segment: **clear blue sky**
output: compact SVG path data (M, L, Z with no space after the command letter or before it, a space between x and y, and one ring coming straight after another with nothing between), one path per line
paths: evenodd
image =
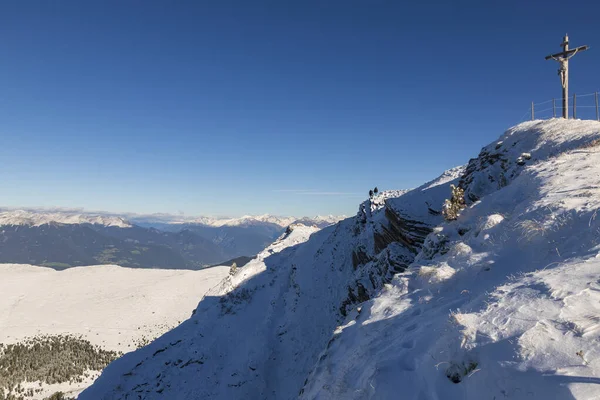
M558 50L563 34L568 31L572 45L590 44L591 50L576 56L571 64L571 92L586 93L600 89L600 1L549 1L297 1L22 1L4 1L0 5L0 206L84 207L92 210L227 215L267 213L300 215L354 213L370 188L396 189L413 187L451 167L465 162L523 116L532 100L543 101L560 95L556 64L543 57Z

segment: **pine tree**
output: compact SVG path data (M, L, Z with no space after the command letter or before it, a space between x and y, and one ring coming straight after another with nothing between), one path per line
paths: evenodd
M230 268L229 275L234 275L237 271L237 264L235 261Z
M451 199L446 199L443 206L442 213L445 219L449 221L452 221L457 219L460 213L466 206L464 198L464 190L461 188L450 184L451 194Z
M378 188L376 186L373 191L376 196L379 192Z
M372 198L373 198L374 193L373 190L370 190L369 193L369 197Z

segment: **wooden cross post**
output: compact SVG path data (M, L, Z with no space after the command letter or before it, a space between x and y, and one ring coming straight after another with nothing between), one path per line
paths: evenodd
M586 45L578 47L574 49L569 50L569 42L568 35L565 35L562 43L563 51L559 53L553 54L545 57L546 60L552 59L560 63L558 73L561 79L561 83L563 92L562 100L563 112L563 118L568 119L568 61L578 52L588 50L589 47Z

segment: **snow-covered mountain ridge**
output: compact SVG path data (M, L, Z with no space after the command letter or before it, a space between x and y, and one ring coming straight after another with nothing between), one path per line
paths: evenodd
M121 217L116 216L58 212L37 212L21 210L8 211L0 212L0 226L5 225L22 225L39 226L52 223L71 224L93 224L123 228L128 228L132 225Z
M552 120L525 122L511 129L463 167L446 172L439 178L411 191L386 192L360 205L358 215L312 234L308 240L275 251L269 248L202 299L192 318L148 346L110 364L96 383L81 395L82 399L170 398L247 399L376 399L399 398L426 400L449 399L595 399L600 397L600 294L600 222L596 216L600 205L600 123L594 121ZM461 184L469 204L456 221L446 223L441 216L442 203L450 194L449 184ZM274 245L285 247L293 231Z
M220 218L204 217L194 218L190 220L171 223L196 223L214 227L229 226L237 226L258 223L270 223L282 227L286 227L294 223L300 222L306 225L315 225L320 226L333 224L347 217L345 216L335 216L331 215L323 216L318 215L314 217L295 217L275 216L267 214L256 216L247 215L237 218Z
M332 224L338 217L295 218L264 216L214 221L209 225L198 222L181 223L174 221L167 223L136 216L131 220L125 219L125 215L119 216L100 213L86 213L81 210L14 210L4 211L0 210L0 263L19 263L52 266L59 268L100 264L118 264L123 266L145 268L200 268L240 257L244 258L253 257L271 243L293 222L321 228Z
M176 225L191 224L196 224L214 227L231 226L242 226L260 223L271 224L284 228L293 223L301 222L307 225L316 225L321 227L333 224L347 217L346 216L320 215L310 217L276 216L268 214L255 216L247 215L237 218L202 217L172 215L168 214L151 215L123 214L117 214L102 212L83 212L79 210L75 211L46 211L42 209L14 209L0 208L0 225L23 225L38 226L50 223L73 224L94 224L127 228L139 222L146 223L156 222Z

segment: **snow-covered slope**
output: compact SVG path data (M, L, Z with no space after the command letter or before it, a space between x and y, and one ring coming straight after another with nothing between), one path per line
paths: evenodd
M103 349L126 352L134 350L138 344L151 340L188 318L202 295L228 275L229 267L216 267L198 271L180 270L132 269L108 265L72 268L62 271L37 266L0 263L0 343L7 344L21 342L24 338L39 335L55 335L68 334L80 336ZM90 383L86 381L79 385L59 388L63 390L80 390ZM54 386L50 392L60 389Z
M149 346L119 360L106 369L98 384L82 394L82 398L97 399L126 398L130 393L137 392L144 398L186 399L191 398L260 398L283 399L296 397L320 353L327 345L334 330L354 304L367 299L397 272L402 271L415 256L414 251L397 242L401 240L415 244L422 241L429 231L425 222L415 228L410 223L410 213L429 214L427 201L440 210L450 182L446 179L438 185L434 181L419 189L424 200L419 204L414 198L410 210L396 210L395 205L370 208L369 201L362 206L358 216L321 230L303 225L292 225L281 239L269 247L201 301L193 317ZM382 202L390 193L384 192L373 201ZM428 222L441 222L441 215L432 215ZM302 244L311 233L310 240Z
M454 222L437 228L427 239L415 262L405 273L397 275L378 297L366 303L336 331L332 344L324 353L308 379L303 398L338 399L391 398L400 392L408 399L600 399L600 333L598 322L600 311L599 223L596 213L600 205L600 123L594 122L551 120L524 123L510 130L498 141L483 149L479 157L470 162L462 182L468 197L477 201Z
M47 212L37 212L21 210L8 211L0 212L0 226L5 225L23 225L38 226L51 223L72 224L94 224L124 228L128 228L132 226L123 218L116 216L87 214L83 213Z
M301 230L297 245L280 250L268 249L203 299L192 318L143 349L127 355L109 366L95 384L80 396L84 399L166 398L247 399L378 399L399 398L424 400L459 399L600 399L600 333L598 319L600 312L600 222L596 216L600 203L600 122L553 120L527 122L512 128L463 168L450 170L437 179L411 191L386 192L360 205L357 216L315 233L306 242ZM440 214L443 200L450 195L449 185L459 183L465 190L469 205L455 222L445 223ZM293 230L279 242L280 246L295 235Z

